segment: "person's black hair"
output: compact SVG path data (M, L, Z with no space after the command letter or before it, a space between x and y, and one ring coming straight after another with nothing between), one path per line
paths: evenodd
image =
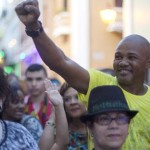
M19 99L17 91L18 93L18 91L22 91L23 94L24 92L21 86L12 84L10 85L9 86L9 92L6 97L5 100L4 104L3 105L3 106L2 117L3 115L5 112L5 111L7 108L10 102L14 103L18 103Z
M20 81L19 77L15 74L13 73L11 73L7 75L7 80L9 85L18 85L19 86L20 85Z
M3 99L3 104L4 106L5 99L7 96L9 92L9 86L7 80L6 74L4 72L3 68L0 67L0 98ZM2 112L0 112L0 120L2 117ZM3 105L2 110L4 107Z
M60 88L59 91L64 101L64 95L66 91L70 88L72 87L66 82L64 82ZM72 120L72 117L68 115L67 111L66 113L66 110L65 110L67 119L67 120L69 124ZM64 110L65 108L65 106L64 104Z
M94 124L95 118L96 117L93 117L89 119L86 124L89 128L92 128Z
M47 78L47 72L44 66L40 64L32 64L26 69L25 74L26 76L27 72L34 72L43 70L45 75L46 75Z
M4 72L3 68L0 67L0 98L5 98L8 92L9 86L7 80L6 74Z
M61 87L59 91L62 97L64 97L65 92L70 88L72 87L66 82L64 82Z

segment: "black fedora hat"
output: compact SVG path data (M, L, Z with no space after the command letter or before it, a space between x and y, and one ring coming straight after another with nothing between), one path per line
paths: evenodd
M139 112L135 110L130 110L124 95L120 87L113 85L109 85L111 86L99 86L93 89L90 94L89 98L87 114L81 116L81 121L85 123L92 118L92 117L102 113L116 111L125 112L130 116L128 117L132 118Z

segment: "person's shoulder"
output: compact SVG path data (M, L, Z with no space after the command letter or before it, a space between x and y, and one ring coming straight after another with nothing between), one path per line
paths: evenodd
M23 114L22 120L31 119L29 118L34 118L37 119L35 117L29 114L25 114L24 116Z
M147 89L148 89L146 95L150 95L150 85L146 85Z
M26 131L26 128L22 125L20 123L8 121L5 121L6 124L9 129L13 129L14 131L17 130L22 130Z
M98 73L99 71L93 68L91 68L87 70L89 73Z
M89 88L90 90L97 86L106 85L112 85L116 84L115 85L117 84L117 80L116 77L109 74L96 69L90 69L89 71L90 79Z
M43 129L41 124L38 119L31 115L24 115L20 123L25 127L26 127L26 128L31 130L32 129L36 130L38 127L38 130L42 130Z
M20 123L10 121L4 120L4 121L7 125L8 126L23 126L21 125L20 124Z
M116 77L108 73L104 72L103 71L92 68L91 67L88 71L91 77L92 76L100 76L111 77L115 78Z
M10 144L8 143L11 139L11 142L15 143L16 149L20 149L22 145L20 144L24 143L24 149L33 150L39 150L38 146L34 139L33 140L33 136L30 133L24 126L19 123L8 121L4 121L5 125L6 123L7 133L7 144Z
M93 68L91 68L88 70L90 77L90 81L91 79L95 79L98 80L96 79L102 77L100 76L104 74L102 72L97 70Z
M150 85L145 84L145 85L148 89L149 90L150 89Z
M29 132L24 126L19 123L9 121L5 121L6 127L7 125L7 130L11 133L12 131L15 135L15 133L22 135L28 135L29 133Z
M39 120L33 116L31 115L25 115L27 114L23 115L22 119L21 120L21 124L23 124L23 125L28 123L37 122L39 123Z
M22 119L21 123L32 135L34 139L38 142L40 138L41 134L42 136L43 129L41 124L38 119L37 120L34 116L28 115L24 115L23 119Z

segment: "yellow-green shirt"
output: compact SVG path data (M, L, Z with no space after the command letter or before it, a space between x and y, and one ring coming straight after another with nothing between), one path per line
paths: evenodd
M124 145L123 146L123 150L150 150L150 88L148 85L148 90L146 94L142 95L135 95L128 92L122 89L124 93L128 104L130 108L131 109L140 111L139 112L134 119L132 119L129 130L129 134ZM79 98L87 105L90 92L94 87L105 85L118 85L116 77L113 77L109 75L99 71L92 69L90 71L89 69L90 79L88 91L86 95L80 94L79 93ZM93 146L92 140L90 138L90 141L88 143L89 150L92 150Z

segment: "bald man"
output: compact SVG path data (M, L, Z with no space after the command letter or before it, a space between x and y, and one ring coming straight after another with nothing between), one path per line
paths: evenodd
M147 69L150 67L150 43L143 37L139 35L131 35L122 39L118 45L117 44L113 65L116 76L116 78L102 72L92 69L86 70L65 55L62 50L55 45L52 40L48 37L44 31L41 23L38 19L40 15L38 4L37 0L27 0L23 2L16 6L16 12L18 16L21 21L26 27L26 34L32 37L33 41L36 46L39 53L44 62L54 71L64 78L70 85L81 93L80 97L87 105L90 91L94 88L98 86L105 85L118 85L123 91L127 100L130 109L134 109L139 110L139 114L133 119L131 123L131 127L129 131L129 135L124 145L123 149L128 150L146 150L150 149L149 137L150 133L150 127L149 129L150 121L150 87L144 83L144 81ZM92 150L91 142L89 142L89 150Z

